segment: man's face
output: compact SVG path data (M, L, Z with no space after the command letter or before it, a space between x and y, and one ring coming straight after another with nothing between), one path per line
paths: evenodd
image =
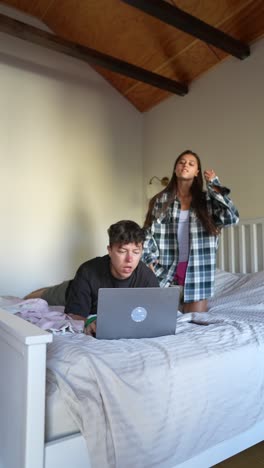
M129 243L124 245L114 244L112 246L108 246L108 252L111 260L110 265L110 269L113 276L118 279L125 279L129 278L138 265L142 254L142 244Z

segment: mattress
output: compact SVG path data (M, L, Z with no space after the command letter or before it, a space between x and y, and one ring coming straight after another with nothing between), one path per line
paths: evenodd
M85 437L91 458L92 466L108 468L133 468L137 466L148 468L170 468L246 431L264 419L264 296L263 291L264 277L263 273L248 275L222 275L218 278L215 297L209 302L209 313L179 314L175 336L136 340L99 340L80 334L71 334L68 338L58 335L48 347L47 367L59 386L61 395L79 429Z

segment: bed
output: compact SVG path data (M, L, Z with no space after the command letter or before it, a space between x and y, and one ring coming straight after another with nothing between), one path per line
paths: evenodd
M80 333L67 332L53 335L15 315L14 298L2 298L0 313L0 370L2 378L0 389L0 468L54 468L58 466L81 468L175 468L207 468L263 440L264 428L264 274L260 259L263 248L263 219L251 220L249 230L242 222L244 234L228 234L231 244L225 240L220 249L220 260L231 256L223 253L224 249L238 247L234 239L240 239L247 258L247 246L257 257L257 261L242 261L243 272L218 270L216 280L216 295L210 302L209 314L178 314L176 336L145 340L123 340L111 342L99 342ZM234 271L239 263L235 260L229 269ZM243 271L248 266L250 273ZM253 231L253 240L249 237Z

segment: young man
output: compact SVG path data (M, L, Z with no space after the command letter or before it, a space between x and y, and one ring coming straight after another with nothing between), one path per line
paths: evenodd
M56 286L52 288L48 288L38 291L39 296L28 295L26 298L33 297L41 297L54 305L54 301L49 300L54 289L56 294L62 292L62 296L66 294L66 302L65 313L70 315L75 319L84 320L86 324L85 331L86 334L95 334L96 328L96 321L90 323L86 320L88 316L97 313L98 288L146 287L159 287L159 283L154 273L140 260L142 255L143 243L145 239L145 231L137 223L127 220L122 220L110 226L108 230L109 240L108 251L108 255L94 258L84 263L79 267L73 280L69 283L65 282L61 285Z

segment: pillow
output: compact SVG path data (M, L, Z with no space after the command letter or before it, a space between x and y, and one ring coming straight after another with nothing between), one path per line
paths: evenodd
M228 288L228 289L234 286L239 280L243 274L239 273L233 273L218 269L216 269L215 280L215 295L219 295L217 294L222 293Z

